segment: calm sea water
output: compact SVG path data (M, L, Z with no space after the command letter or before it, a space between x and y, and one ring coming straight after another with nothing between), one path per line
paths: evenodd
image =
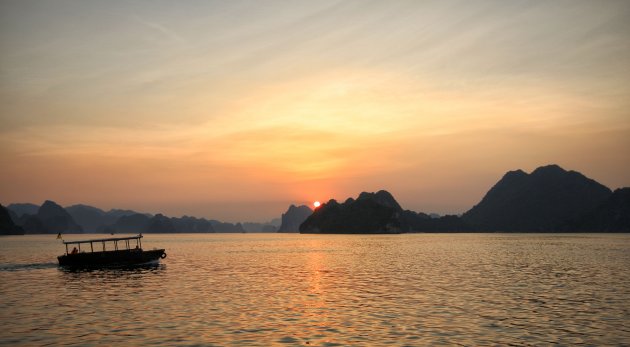
M143 248L165 247L169 256L157 267L128 270L68 271L57 267L56 258L64 249L54 235L0 237L0 345L61 345L242 346L253 345L302 346L373 345L412 346L434 344L462 345L509 344L617 345L630 343L630 235L484 234L346 235L221 234L145 235Z

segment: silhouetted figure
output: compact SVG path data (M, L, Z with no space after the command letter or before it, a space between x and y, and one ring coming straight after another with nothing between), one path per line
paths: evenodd
M75 247L74 247L71 253L72 254L77 254L78 253L78 249Z

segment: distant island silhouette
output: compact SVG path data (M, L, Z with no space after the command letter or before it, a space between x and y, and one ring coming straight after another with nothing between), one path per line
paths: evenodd
M24 234L23 228L15 224L11 215L11 211L6 208L0 204L0 235L20 235Z
M0 235L76 233L216 233L243 233L248 231L240 222L235 224L202 218L184 216L180 218L174 217L168 217L162 214L154 215L128 210L113 209L107 212L89 205L75 205L64 208L52 201L47 200L40 206L33 204L12 204L5 207L0 205ZM276 220L269 223L244 223L250 232L275 232L277 229Z
M312 215L308 217L300 227L300 233L400 233L410 230L405 224L404 211L389 192L382 190L376 193L362 192L356 200L350 198L340 205L335 199L321 205Z
M453 215L437 216L403 209L389 192L383 190L373 193L362 192L356 199L349 198L343 203L331 200L312 211L308 206L290 206L280 219L267 223L227 223L216 220L186 216L179 218L159 214L153 215L127 210L113 209L107 212L89 205L75 205L64 208L49 199L40 206L28 203L11 204L6 207L0 205L0 235L76 233L206 233L283 232L359 234L426 232L630 232L630 188L622 188L614 191L576 171L567 171L557 165L548 165L536 169L529 174L521 170L507 172L486 194L479 203L460 216Z
M281 225L277 232L285 233L294 232L299 232L300 226L313 212L311 208L305 205L297 206L291 205L285 213L281 217Z

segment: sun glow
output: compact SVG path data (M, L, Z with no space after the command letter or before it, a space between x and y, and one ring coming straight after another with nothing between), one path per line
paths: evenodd
M317 208L322 204L318 201L315 201L313 204L314 207Z

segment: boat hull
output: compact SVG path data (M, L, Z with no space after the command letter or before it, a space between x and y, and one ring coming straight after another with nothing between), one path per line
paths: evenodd
M152 250L147 251L141 250L125 250L69 254L63 255L58 257L59 265L66 267L120 267L142 265L154 263L158 263L160 259L166 256L164 249Z

